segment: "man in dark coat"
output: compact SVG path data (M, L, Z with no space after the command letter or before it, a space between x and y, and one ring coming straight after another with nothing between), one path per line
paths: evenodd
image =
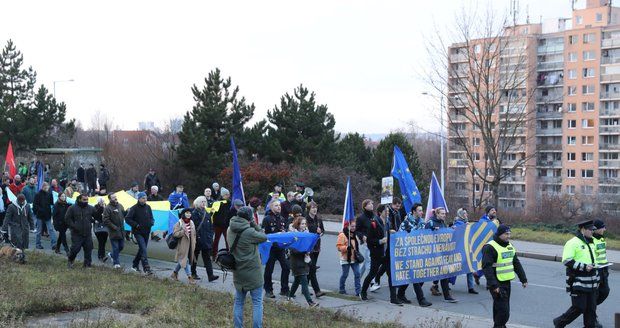
M158 187L158 190L161 189L161 183L157 175L156 174L155 169L151 168L150 168L148 173L146 175L144 181L144 185L145 191L147 191L151 190L151 187L156 186Z
M14 246L23 250L28 249L29 239L29 231L34 232L35 227L31 212L30 205L26 203L25 197L23 194L19 194L16 201L8 206L3 224L1 229L5 240L9 240Z
M92 253L93 247L92 232L92 228L94 208L88 204L88 194L82 193L79 197L77 202L68 209L65 218L66 225L71 229L71 243L72 243L68 259L68 267L73 269L73 263L77 255L82 248L84 251L84 267L90 267L92 262Z
M56 235L51 221L52 215L53 197L51 192L49 191L50 187L48 183L44 182L40 191L34 196L33 210L36 217L37 232L35 241L37 249L44 249L41 243L41 236L44 225L46 227L51 240L51 248L54 249L56 245Z
M124 223L125 211L122 205L118 202L116 194L112 193L108 197L110 202L105 208L103 214L103 224L108 227L110 240L112 248L111 256L113 260L114 269L121 269L119 255L124 247L124 242L125 234Z
M94 195L94 193L97 188L96 189L97 179L97 173L93 163L91 163L85 173L86 182L88 190L89 195Z
M140 272L139 266L141 262L145 274L149 275L153 274L148 263L147 252L147 248L152 226L154 225L154 220L151 208L147 203L147 194L141 191L138 195L138 202L128 210L128 212L125 218L126 223L132 228L132 232L135 238L139 248L137 253L133 261L132 269L137 272Z
M219 276L214 275L210 255L213 242L214 232L210 214L206 211L207 199L203 196L198 196L194 202L194 209L192 212L192 219L194 222L197 238L196 243L196 247L194 251L194 256L196 260L192 262L191 269L192 276L196 281L201 279L197 274L197 260L199 255L202 254L202 258L208 277L209 283L219 278Z
M102 189L106 189L107 191L107 185L109 181L110 177L109 171L108 170L105 166L104 164L100 164L99 179L99 186L100 190Z
M76 173L77 182L81 184L83 190L86 190L86 178L84 166L84 163L80 163L80 165Z
M265 266L264 277L264 287L267 298L274 298L273 289L272 276L276 261L279 262L281 269L281 290L280 295L284 296L288 296L289 290L288 280L290 270L288 262L285 255L285 250L274 244L271 248L270 251L268 260ZM274 199L270 204L271 213L263 218L262 226L266 234L278 233L287 231L286 220L281 215L280 201Z

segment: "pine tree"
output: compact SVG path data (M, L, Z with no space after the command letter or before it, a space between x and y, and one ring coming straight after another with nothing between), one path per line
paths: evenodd
M333 158L333 151L339 136L334 132L335 118L329 111L326 105L316 105L315 92L311 93L301 84L291 95L287 93L281 97L280 107L276 106L267 113L269 124L267 139L275 141L274 150L268 156L274 161L282 161L295 162L308 161L316 163L323 163L330 162Z
M205 85L201 88L195 85L191 88L196 103L191 111L186 113L179 136L181 144L178 149L179 160L188 171L195 174L194 187L203 187L210 183L214 177L218 175L222 169L230 164L230 137L234 136L238 145L248 144L245 138L247 130L245 126L252 117L255 109L254 104L246 104L245 97L239 97L239 86L233 88L231 78L222 79L220 69L214 69L205 80Z
M349 133L340 140L338 142L335 150L334 163L342 167L355 169L358 173L366 173L372 154L371 149L367 147L363 136L358 133Z

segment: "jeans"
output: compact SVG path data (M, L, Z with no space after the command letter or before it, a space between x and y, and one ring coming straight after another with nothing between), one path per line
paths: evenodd
M133 260L133 267L138 269L141 261L144 272L150 271L150 267L148 262L147 253L147 249L149 238L149 234L144 235L137 233L134 236L138 244L139 249L136 255Z
M341 293L346 293L345 284L347 278L349 273L349 269L352 269L354 274L354 279L355 289L356 295L359 295L361 291L361 286L360 279L361 275L359 269L359 263L349 263L345 264L342 264L342 273L340 279L340 284L339 288Z
M51 219L49 220L44 220L36 218L36 227L37 231L35 241L37 247L42 247L41 242L41 235L43 228L43 226L46 226L51 240L51 247L53 248L56 244L56 236L55 231L53 227Z
M71 238L72 243L70 252L68 256L69 262L73 262L80 251L83 247L84 253L84 263L83 261L85 267L90 267L92 262L92 258L93 242L91 234L87 236L83 236L76 234L72 233Z
M292 298L295 294L299 285L301 284L302 289L302 293L305 297L306 300L309 304L312 303L312 299L309 292L308 285L308 276L306 275L298 275L300 276L295 276L294 281L292 285L288 296Z
M272 276L276 261L279 262L281 269L281 294L288 294L289 288L288 281L290 270L288 262L285 256L285 250L275 246L271 247L269 258L265 266L264 279L264 288L266 292L272 293L273 289Z
M467 285L468 289L474 289L475 284L474 279L473 273L469 273L467 274L466 275L467 281Z
M262 288L260 287L249 291L252 299L253 311L253 328L262 328L263 306L263 297ZM234 298L233 314L234 318L234 328L243 328L243 314L245 299L246 295L248 291L242 291L236 290Z
M95 235L98 241L98 259L102 260L106 255L105 249L107 241L108 236L108 232L96 232Z
M186 262L186 266L185 264L184 270L187 276L190 277L191 275L191 273L189 261L187 258ZM180 271L181 267L181 263L179 262L177 262L176 269L175 267L174 272L178 273Z
M124 248L124 239L110 239L111 244L112 248L112 252L111 253L114 265L120 265L120 261L119 257L120 253Z

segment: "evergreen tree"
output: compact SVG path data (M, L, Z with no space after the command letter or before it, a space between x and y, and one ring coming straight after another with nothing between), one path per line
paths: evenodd
M295 162L308 161L316 163L325 163L333 159L333 152L339 135L334 132L335 121L334 116L328 112L327 105L317 105L315 99L315 93L300 85L291 95L287 93L281 97L280 106L276 106L266 114L270 124L268 131L267 139L276 142L273 146L275 151L271 151L269 155L272 161L282 161Z
M253 104L246 104L245 97L239 97L239 86L232 87L231 78L223 79L219 69L214 69L205 80L205 85L201 88L195 85L191 88L196 103L191 111L186 113L179 136L181 144L178 149L179 160L189 172L195 174L194 183L196 187L203 187L210 183L214 177L218 175L222 169L230 164L230 137L234 135L237 145L247 145L246 136L248 129L244 127L252 117L255 109ZM260 132L260 125L256 130Z
M335 150L334 163L345 168L351 168L360 173L365 173L367 172L372 153L370 148L366 146L364 137L358 133L348 133L338 142Z

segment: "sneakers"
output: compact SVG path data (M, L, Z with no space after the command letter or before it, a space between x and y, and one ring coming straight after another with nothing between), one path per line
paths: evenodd
M472 288L473 289L469 289L468 292L470 294L479 294L476 290Z
M391 304L399 306L403 306L403 303L397 298L393 299L391 299L390 302Z
M439 296L443 294L439 291L439 289L438 285L433 285L430 289L432 295L435 296Z
M275 294L274 296L273 292L266 292L265 295L266 298L269 298L274 299L275 298Z
M192 274L191 277L195 280L201 280L201 278L196 274Z
M409 300L403 295L404 296L397 296L398 299L401 303L406 304L411 304L413 303Z
M428 307L432 305L433 304L425 299L423 299L419 301L420 308L421 307Z
M191 276L189 276L188 279L190 285L194 285L196 284L196 280Z
M60 254L61 253L59 248L54 247L53 249L55 254Z
M135 272L139 273L141 272L138 266L132 266L131 270Z
M218 279L220 277L216 275L212 275L214 276L208 277L208 282L212 282Z
M381 288L380 284L373 282L372 282L370 287L369 290L370 292L374 292Z
M104 263L106 263L110 258L110 256L107 255L100 260Z
M452 303L456 303L459 302L450 295L446 295L444 299L445 302Z
M326 293L321 291L317 292L315 294L316 299L317 298L319 298L326 295Z
M312 302L312 301L308 303L309 307L311 308L318 307L319 303L315 302Z
M116 264L112 267L115 269L121 269L121 265L120 264Z
M174 271L173 271L171 275L171 278L176 281L180 280L178 278L178 272Z
M362 301L366 301L368 300L367 293L365 292L361 292L360 294L360 298Z
M345 290L341 290L340 289L339 294L343 295L347 295L347 292Z

